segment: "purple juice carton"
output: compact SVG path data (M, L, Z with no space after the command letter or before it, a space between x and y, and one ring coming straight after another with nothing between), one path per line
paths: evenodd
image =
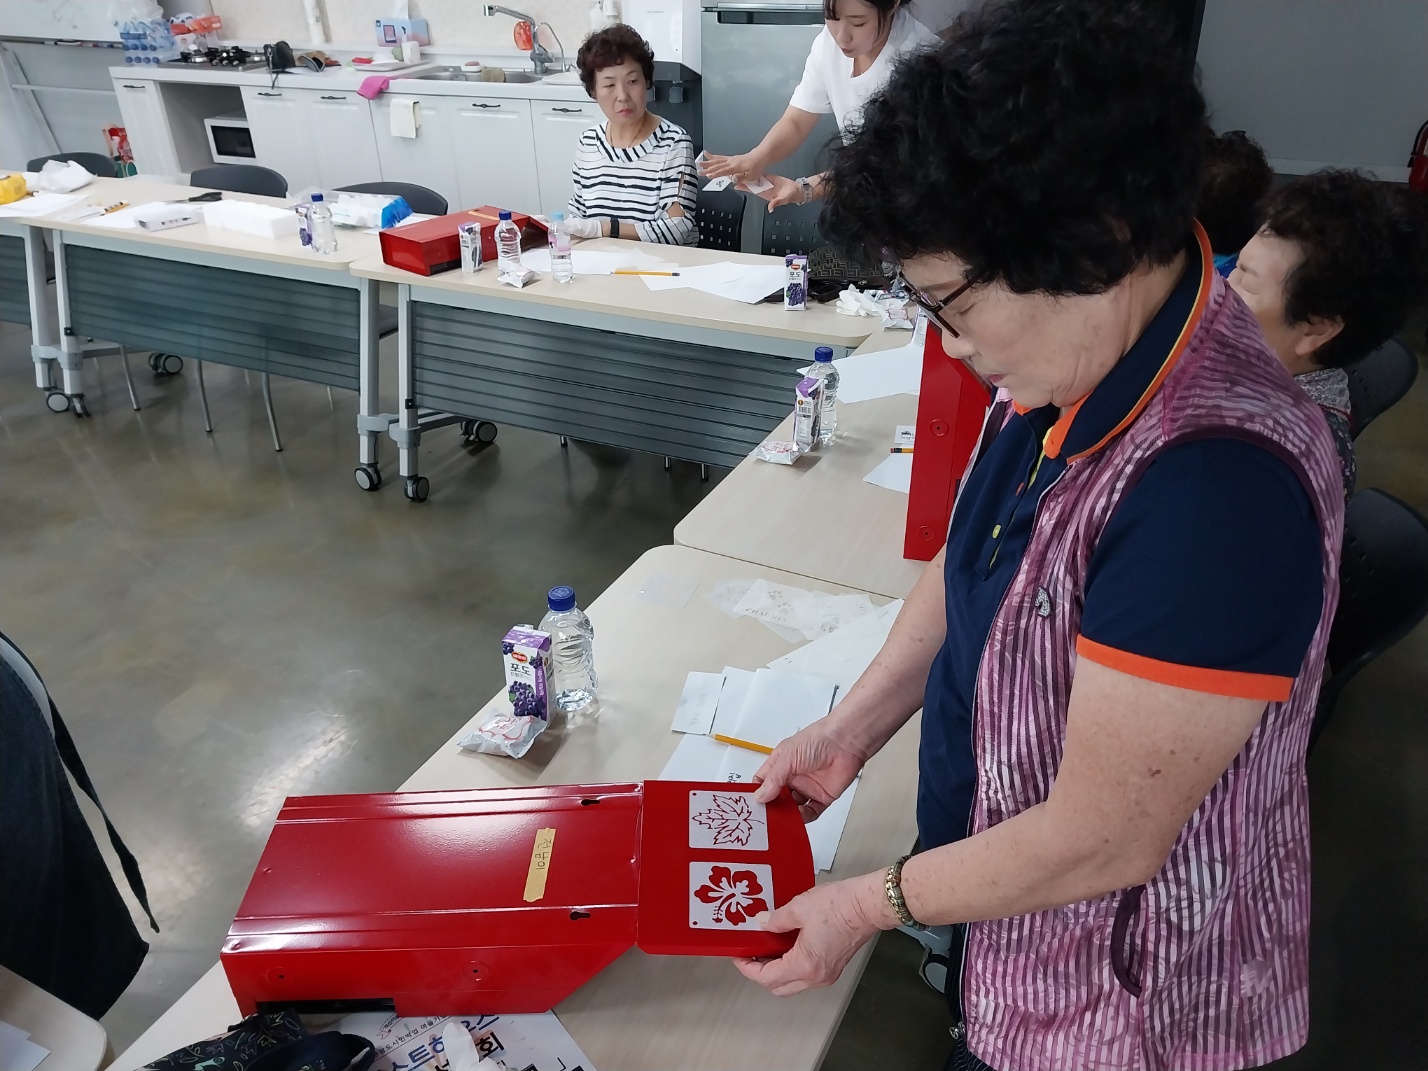
M549 635L529 626L516 626L506 633L502 646L507 695L516 716L539 718L543 722L549 722L550 684L550 660L551 640Z
M789 254L785 256L786 280L784 295L784 308L789 311L807 311L807 290L809 267L809 258L805 255Z
M793 440L799 454L807 453L816 447L819 436L824 386L822 378L806 377L796 385L795 395Z

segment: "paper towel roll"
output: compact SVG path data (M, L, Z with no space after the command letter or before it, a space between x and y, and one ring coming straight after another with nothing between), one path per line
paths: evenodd
M419 100L414 98L399 98L392 99L390 114L390 132L393 137L416 138L419 125Z

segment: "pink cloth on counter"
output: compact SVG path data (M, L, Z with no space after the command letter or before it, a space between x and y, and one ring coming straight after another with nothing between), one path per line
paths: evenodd
M363 80L357 91L362 96L370 100L374 100L389 87L391 78L379 75L372 75Z

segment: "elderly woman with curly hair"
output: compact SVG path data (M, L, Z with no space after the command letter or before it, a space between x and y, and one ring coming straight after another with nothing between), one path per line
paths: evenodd
M964 15L940 49L906 59L848 144L834 152L824 230L845 245L896 263L952 358L969 364L996 391L977 453L963 478L945 547L909 596L881 653L831 714L778 746L759 772L761 800L787 787L811 818L847 789L863 764L922 708L917 815L922 851L876 872L814 888L760 919L767 929L799 932L792 950L777 959L737 961L740 971L780 995L831 982L878 929L936 924L964 925L962 964L947 985L957 1019L951 1067L1027 1071L1232 1071L1281 1059L1306 1041L1310 871L1305 756L1335 604L1344 503L1334 445L1316 406L1282 369L1250 311L1215 270L1207 239L1194 220L1206 107L1182 55L1148 6L1065 0L1007 0Z
M621 24L591 34L577 54L577 65L585 89L606 116L606 122L586 130L579 142L573 167L573 191L568 208L571 219L570 233L578 237L608 237L677 245L697 245L699 236L695 216L697 188L692 139L681 127L647 110L646 95L653 82L654 56L647 42L631 27Z

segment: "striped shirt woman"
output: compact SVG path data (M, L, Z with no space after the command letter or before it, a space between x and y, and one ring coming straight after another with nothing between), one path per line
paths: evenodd
M677 245L695 245L698 241L696 218L696 177L692 139L681 127L647 111L646 98L653 81L654 56L647 43L631 27L621 24L591 34L578 50L577 63L584 88L606 116L606 123L586 130L578 145L573 170L573 193L569 203L570 233L579 238L609 237Z
M633 222L632 235L621 229L618 237L665 244L694 245L699 241L694 211L697 187L692 139L680 126L650 114L655 129L645 139L629 148L615 148L603 124L588 129L580 138L573 169L573 190L568 213L575 218L589 219L603 217ZM670 215L668 208L679 204L684 215Z

